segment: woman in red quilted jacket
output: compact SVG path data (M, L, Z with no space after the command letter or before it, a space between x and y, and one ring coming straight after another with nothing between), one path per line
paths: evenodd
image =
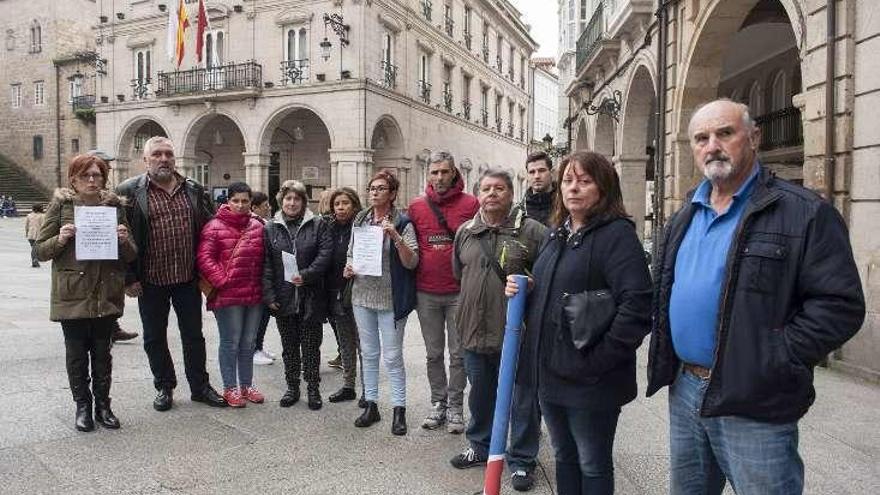
M253 385L253 357L256 333L262 314L262 290L261 281L263 261L263 225L250 211L252 191L246 183L236 182L228 187L228 202L219 208L215 217L202 228L197 257L199 272L215 289L215 295L208 298L207 309L214 312L220 334L219 355L220 370L224 385L224 398L231 407L244 407L247 402L262 403L265 397Z

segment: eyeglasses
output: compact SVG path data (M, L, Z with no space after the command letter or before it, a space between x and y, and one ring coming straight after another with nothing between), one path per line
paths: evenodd
M93 181L97 182L105 179L101 173L94 173L90 174L81 174L76 177L85 182Z
M390 188L386 186L372 186L367 189L367 191L372 193L373 192L382 193L386 192L390 190Z

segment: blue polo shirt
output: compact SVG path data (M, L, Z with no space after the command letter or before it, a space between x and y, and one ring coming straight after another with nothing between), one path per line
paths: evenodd
M722 287L726 276L726 260L735 232L754 187L759 169L757 162L752 173L735 194L727 211L717 214L710 204L711 184L707 179L702 182L693 196L692 203L695 210L693 218L677 253L669 312L672 342L677 356L684 362L712 368L716 343L716 328Z

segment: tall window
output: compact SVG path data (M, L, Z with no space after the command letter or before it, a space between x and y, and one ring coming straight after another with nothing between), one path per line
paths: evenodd
M382 61L388 65L393 65L394 61L394 41L393 34L389 31L385 31L382 37Z
M22 104L22 85L19 83L11 85L11 104L12 108L20 108Z
M775 76L772 83L772 111L782 110L789 106L786 79L786 75L784 71L780 70Z
M514 70L515 66L515 47L511 46L509 50L509 56L508 61L509 65L508 70L508 74L511 81L513 81L515 74Z
M419 97L426 103L430 103L430 91L431 87L430 80L430 58L428 54L424 53L420 53L418 61L418 89Z
M142 99L147 96L151 79L152 62L151 57L151 50L147 48L144 48L135 50L134 55L134 75L132 83L133 90L133 98L138 99Z
M37 53L41 51L42 47L42 37L41 26L38 21L34 20L31 25L30 30L30 38L31 42L30 51L32 53Z
M753 119L763 115L763 93L759 84L756 80L752 85L749 92L749 100L748 104L751 116Z
M207 69L222 66L225 61L225 33L222 31L212 31L205 34L205 65Z
M497 37L496 50L496 65L499 72L503 72L503 39L500 35Z
M443 95L443 106L446 111L451 112L453 106L452 97L453 99L452 88L452 67L448 65L444 64L443 71L443 89L442 87Z
M32 137L33 159L35 160L39 160L43 158L43 137L40 135L36 135Z
M466 6L464 10L463 23L463 28L466 45L467 49L471 49L471 36L472 32L471 27L471 14L472 10L470 6Z
M287 29L286 50L286 60L291 61L297 60L300 61L308 61L309 57L308 34L308 30L302 25L297 27L290 27Z
M572 51L575 47L575 43L577 35L576 32L576 24L577 20L576 13L576 0L568 0L566 31L566 48Z
M83 96L83 75L71 77L69 83L69 87L70 101L73 102L79 97Z
M33 86L34 90L34 106L41 106L45 104L45 94L44 81L35 81Z
M483 22L482 37L482 45L481 43L482 54L484 62L489 63L489 25L488 21L484 20Z
M587 0L580 0L580 7L578 28L577 33L577 37L585 29L589 18L588 15L588 10L587 6L588 2Z

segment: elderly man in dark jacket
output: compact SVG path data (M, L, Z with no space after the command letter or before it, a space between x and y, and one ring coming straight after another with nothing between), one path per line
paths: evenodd
M804 470L798 451L798 422L814 401L813 367L857 332L865 316L864 299L844 220L833 207L808 190L776 178L756 160L759 135L744 105L721 99L696 110L688 129L695 160L707 177L668 223L656 262L654 324L649 357L649 396L669 384L671 494L720 494L728 479L738 494L801 494Z
M139 299L139 309L143 327L144 346L154 378L154 385L158 393L152 404L157 411L168 411L173 405L173 390L178 384L167 340L167 326L170 307L174 307L182 340L185 370L193 400L217 407L227 406L225 400L211 387L206 369L206 355L201 316L202 300L198 285L195 255L202 227L213 216L214 208L203 187L196 182L177 173L173 143L166 137L152 137L144 145L145 174L128 179L117 187L117 193L127 199L127 218L140 253L126 276L126 294Z

